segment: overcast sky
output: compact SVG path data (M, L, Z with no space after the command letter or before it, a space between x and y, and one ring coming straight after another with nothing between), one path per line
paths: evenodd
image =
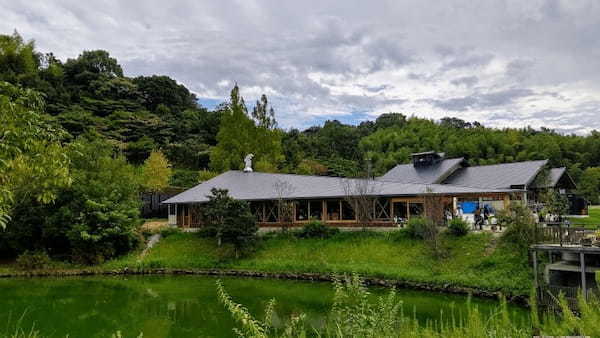
M325 1L249 1L20 1L0 0L0 32L10 33L15 29L27 39L35 39L39 51L51 51L62 60L75 57L83 50L105 49L118 59L128 76L166 74L187 86L207 105L226 99L233 82L237 81L248 104L264 92L273 103L281 126L302 128L333 118L354 123L391 111L435 119L452 116L496 127L544 126L566 132L587 133L600 127L600 1L524 1Z

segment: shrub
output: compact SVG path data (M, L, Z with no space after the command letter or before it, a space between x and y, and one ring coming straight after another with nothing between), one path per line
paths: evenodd
M334 227L329 227L319 221L311 221L305 225L298 233L298 237L303 238L321 238L323 239L328 238L338 233L339 233L339 229Z
M466 221L461 218L453 218L449 223L448 227L451 234L455 236L462 236L466 235L470 231L470 227L467 223Z
M19 269L26 270L32 270L43 269L48 267L50 263L50 259L46 252L42 251L26 251L18 257L16 261L16 264Z
M425 218L419 217L410 218L406 227L406 231L411 237L416 238L425 239L427 231L427 228L431 226L430 221Z
M506 228L502 236L503 240L509 243L514 243L522 247L528 247L533 244L538 240L537 235L536 226L533 215L527 207L519 203L511 203L508 209L498 213L498 224Z
M407 225L407 229L406 230L409 236L416 238L423 239L430 248L434 257L439 258L447 257L449 253L449 250L444 240L440 234L437 224L426 218L416 217L410 219Z
M160 231L161 236L164 238L168 237L172 235L180 233L182 231L178 228L169 226L169 227L162 228Z

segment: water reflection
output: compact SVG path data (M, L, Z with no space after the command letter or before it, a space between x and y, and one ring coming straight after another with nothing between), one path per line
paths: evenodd
M142 331L145 337L233 337L234 322L218 302L215 290L216 278L201 276L117 276L109 277L10 279L0 280L0 334L11 333L19 317L23 315L21 326L26 329L34 326L46 336L63 338L67 333L72 337L106 337L119 330L127 337L136 337ZM317 327L321 326L332 302L333 292L331 284L278 280L238 278L221 278L224 285L235 301L243 304L257 317L262 318L267 304L272 297L278 300L273 322L279 326L293 314L305 313L310 324ZM422 321L440 318L441 311L447 319L452 311L457 318L464 315L466 297L405 290L399 290L398 294L404 303L404 311L411 314L416 307L416 317ZM471 302L482 311L488 311L498 303L494 301L475 299ZM526 318L526 310L511 306L511 312L520 318ZM384 289L371 289L374 298L388 292Z

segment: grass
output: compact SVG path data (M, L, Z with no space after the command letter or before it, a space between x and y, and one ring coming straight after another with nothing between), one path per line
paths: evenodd
M589 206L589 216L581 218L569 218L569 221L575 226L579 226L577 225L583 226L589 229L600 229L600 206Z
M219 268L274 272L355 273L368 277L385 278L444 285L451 285L501 291L507 293L524 295L529 293L532 279L526 255L510 245L497 245L491 234L472 234L459 238L448 236L444 238L449 254L444 258L434 258L423 241L410 238L402 233L348 232L339 234L329 239L298 239L292 236L276 236L264 239L256 251L247 257L237 260L224 259L213 241L191 233L177 233L164 238L141 260L136 253L106 263L102 268L112 269L129 268L157 268L198 269Z

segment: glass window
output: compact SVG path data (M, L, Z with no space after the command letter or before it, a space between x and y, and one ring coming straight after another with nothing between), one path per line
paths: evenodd
M308 201L306 200L301 200L296 202L296 220L299 221L304 221L309 219L308 214L309 216L308 209Z
M322 201L318 200L316 201L310 201L309 205L310 209L310 218L313 219L318 220L322 220Z
M407 203L405 202L394 202L393 205L394 213L394 217L400 220L400 219L404 220L408 218L407 209Z
M420 216L422 215L424 210L423 203L409 203L409 212L411 217Z
M337 200L326 201L327 207L327 220L340 220L340 202L341 201Z
M346 201L342 201L342 219L345 220L355 220L355 217L354 210L350 204Z

